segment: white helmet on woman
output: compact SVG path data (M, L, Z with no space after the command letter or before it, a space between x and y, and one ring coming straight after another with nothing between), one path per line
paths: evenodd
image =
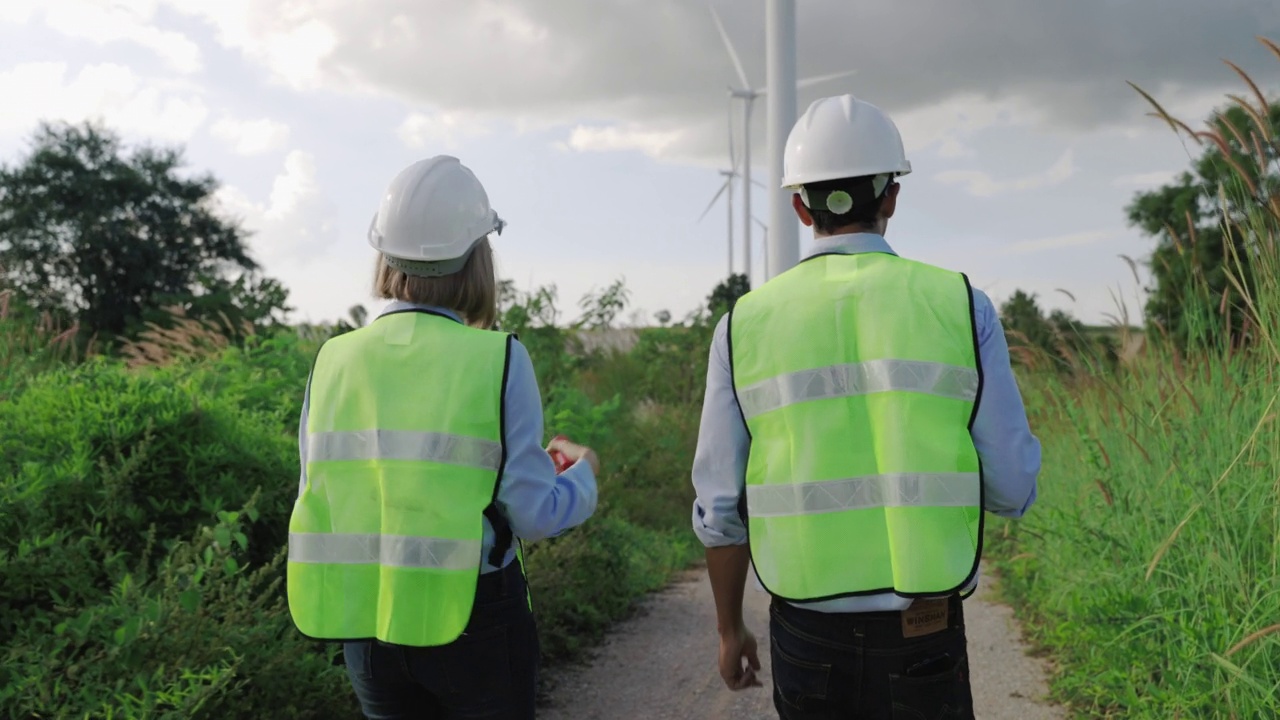
M455 157L440 155L411 164L392 180L371 223L368 234L369 244L382 253L390 266L412 275L427 277L437 277L452 274L461 270L476 243L492 232L501 233L505 223L490 206L486 191L474 174Z

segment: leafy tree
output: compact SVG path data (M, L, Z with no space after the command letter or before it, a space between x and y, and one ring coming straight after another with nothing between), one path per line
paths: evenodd
M349 308L347 318L340 318L334 325L334 336L346 333L365 326L368 316L368 310L361 304L356 304Z
M712 314L716 318L732 310L738 299L750 291L750 282L745 274L732 274L726 279L717 284L708 298L708 307Z
M1053 331L1034 295L1018 289L1002 304L1000 311L1002 324L1007 334L1012 335L1013 345L1024 345L1052 352L1053 342Z
M1207 122L1208 130L1197 132L1166 114L1154 100L1147 96L1161 116L1204 148L1188 172L1184 172L1171 183L1152 191L1138 193L1126 209L1130 223L1158 241L1150 262L1154 281L1146 307L1147 325L1164 331L1182 348L1225 340L1238 342L1247 328L1240 289L1228 278L1230 272L1249 293L1253 286L1246 232L1225 232L1227 225L1245 223L1251 212L1271 201L1280 187L1280 104L1267 102L1258 92L1258 108L1238 98L1233 105L1214 113ZM1232 258L1240 259L1239 270Z
M1025 365L1035 365L1037 357L1050 359L1056 369L1066 370L1084 363L1096 367L1100 362L1113 367L1119 355L1114 338L1103 329L1089 328L1066 311L1055 309L1046 316L1038 304L1035 294L1030 294L1018 289L1000 307L1001 322L1008 337L1013 361Z
M581 328L602 329L610 327L615 319L626 307L630 299L630 292L625 286L624 279L620 279L598 292L593 291L584 296L578 304L583 311L582 315L575 323L575 327Z
M236 223L218 216L211 205L217 182L210 174L195 176L182 172L183 158L180 149L144 145L126 153L119 136L95 124L42 124L35 133L30 154L15 166L0 166L0 264L6 268L4 279L36 309L75 319L87 331L115 336L133 333L165 306L178 305L192 318L225 319L234 327L276 325L282 321L287 293L277 281L258 276L258 265L246 255L245 234Z

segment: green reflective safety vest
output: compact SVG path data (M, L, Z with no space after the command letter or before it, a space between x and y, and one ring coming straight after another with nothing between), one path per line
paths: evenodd
M728 320L733 385L751 438L745 483L745 511L751 556L760 581L770 593L785 600L810 601L883 592L909 597L948 594L961 590L977 571L982 533L982 488L979 458L969 433L981 384L970 284L964 275L885 253L824 254L804 261L739 299Z
M289 525L287 591L290 612L299 631L312 638L338 640L373 639L405 646L439 646L456 640L470 619L482 557L482 516L494 500L503 462L502 408L510 335L475 329L434 313L410 311L383 315L368 326L328 340L319 352L311 375L307 432L307 483L295 503Z

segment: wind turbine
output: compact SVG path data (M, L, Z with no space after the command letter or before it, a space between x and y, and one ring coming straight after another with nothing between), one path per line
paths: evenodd
M734 170L720 170L719 174L725 177L725 181L699 217L699 222L707 215L721 195L726 195L728 248L728 269L726 277L732 276L734 263L733 234L733 197L732 187L733 181L737 174Z
M743 245L745 272L749 282L751 275L751 221L755 219L751 213L751 184L761 185L752 181L750 156L751 142L751 118L754 99L767 94L765 87L753 88L748 80L743 65L714 5L708 0L708 6L719 33L736 71L740 87L729 86L730 109L734 99L741 99L743 103L743 162L742 166L743 184ZM827 81L856 74L856 69L801 79L794 84L796 88L804 88ZM732 127L730 131L731 167L738 169L732 158Z
M730 169L718 172L721 176L725 177L725 181L710 201L699 218L699 223L707 215L721 195L726 195L727 217L727 232L728 266L726 278L733 276L734 265L733 238L733 213L732 188L734 179L738 176L733 136L732 115L731 110L728 116L728 140L730 160Z

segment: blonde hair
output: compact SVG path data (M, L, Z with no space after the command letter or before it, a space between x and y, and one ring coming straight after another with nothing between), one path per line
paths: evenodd
M379 254L376 264L373 293L379 298L440 307L455 311L472 327L489 329L494 325L497 314L497 282L491 246L486 236L476 243L462 269L450 275L438 277L422 277L410 275L389 265L384 255Z

